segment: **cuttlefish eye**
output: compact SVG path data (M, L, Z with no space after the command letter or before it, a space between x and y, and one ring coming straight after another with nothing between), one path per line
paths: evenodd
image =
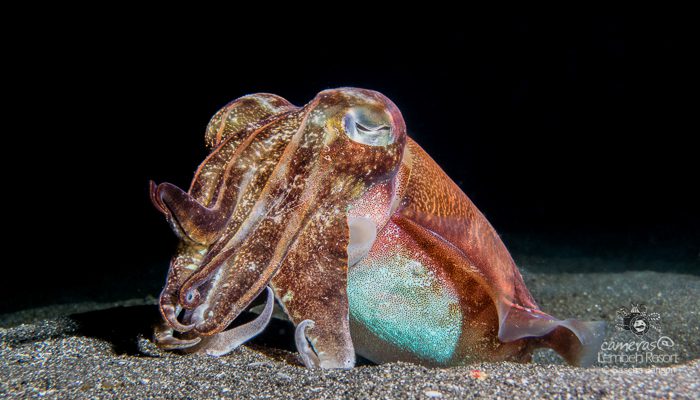
M393 143L394 139L392 132L392 128L391 117L384 112L371 110L364 108L352 108L345 116L343 120L343 127L347 136L352 140L359 143L372 146L385 146Z
M190 308L198 305L199 303L200 298L200 294L198 290L193 288L193 289L188 290L186 294L185 295L185 303L182 305L186 308Z

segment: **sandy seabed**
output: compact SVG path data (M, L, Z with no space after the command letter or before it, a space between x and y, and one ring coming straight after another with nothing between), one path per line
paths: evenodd
M568 367L551 351L538 352L532 364L486 363L450 368L429 368L407 363L372 365L366 363L351 370L308 370L300 366L293 351L291 327L287 322L274 320L263 335L225 357L217 358L199 355L184 355L160 351L149 340L150 325L158 318L154 299L137 299L109 304L82 303L38 308L0 316L0 397L34 398L281 398L304 399L345 398L497 398L518 399L553 398L700 398L700 276L642 271L617 273L524 273L526 283L543 310L555 316L608 321L607 336L597 364L590 368ZM659 319L642 339L615 327L618 308L630 308L631 303L645 303L648 313L658 313Z

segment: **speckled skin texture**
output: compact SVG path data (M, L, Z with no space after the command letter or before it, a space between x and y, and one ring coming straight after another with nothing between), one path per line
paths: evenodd
M375 362L411 361L429 365L455 365L488 360L528 361L535 347L552 347L571 363L585 364L601 339L602 324L556 319L539 310L513 261L494 229L469 199L413 140L408 138L402 116L394 104L380 93L361 89L343 88L321 92L305 107L295 107L282 98L268 94L248 95L227 105L212 118L204 138L212 152L200 166L188 192L166 183L151 186L152 199L182 241L171 263L167 281L159 300L164 322L155 334L162 347L173 349L206 348L206 337L220 334L269 284L279 304L295 326L308 319L315 323L304 332L320 368L349 368L355 364L355 352Z

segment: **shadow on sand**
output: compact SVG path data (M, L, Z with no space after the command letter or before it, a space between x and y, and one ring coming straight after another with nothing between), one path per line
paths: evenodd
M139 306L118 307L69 315L70 319L78 324L78 328L71 334L95 338L109 342L113 347L115 353L136 356L143 356L138 343L140 337L151 339L153 334L153 328L161 319L157 306L153 305L137 305ZM265 330L246 344L262 349L267 347L295 352L294 337L293 338L294 328L290 322L273 318ZM246 323L254 319L258 315L246 311L239 316L231 327Z

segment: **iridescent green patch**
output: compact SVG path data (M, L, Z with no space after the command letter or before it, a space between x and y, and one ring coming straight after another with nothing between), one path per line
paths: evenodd
M348 279L348 293L351 316L381 339L413 353L419 357L440 363L448 361L452 357L461 333L461 314L457 297L447 288L440 284L432 272L419 262L402 256L397 255L381 264L366 264L362 262L350 269Z

